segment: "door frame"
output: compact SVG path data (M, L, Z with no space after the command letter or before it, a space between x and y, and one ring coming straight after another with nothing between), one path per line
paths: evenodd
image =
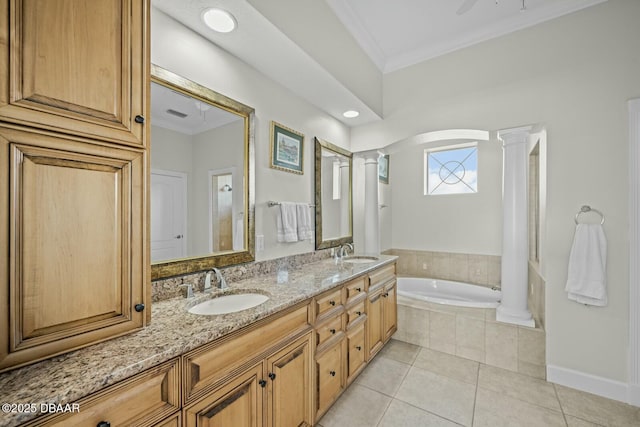
M629 259L629 360L628 392L627 402L636 406L640 406L640 98L628 100L629 126L629 177L630 181L629 192L629 232L630 236Z

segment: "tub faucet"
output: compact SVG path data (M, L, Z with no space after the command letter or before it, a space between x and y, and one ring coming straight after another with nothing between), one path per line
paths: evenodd
M218 281L218 288L222 290L228 289L228 285L227 285L226 281L222 275L220 270L217 268L213 268L212 270L216 275L216 277Z

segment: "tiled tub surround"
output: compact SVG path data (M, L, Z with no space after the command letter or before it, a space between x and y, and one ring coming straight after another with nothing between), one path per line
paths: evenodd
M545 331L539 328L527 328L495 321L495 309L457 307L415 300L398 295L398 329L393 339L395 339L512 371L543 379L546 377L545 344Z
M500 287L501 281L501 256L453 253L400 249L390 249L384 253L398 256L397 267L398 276L415 277L424 277L462 282L491 287Z
M180 297L154 303L152 307L152 323L141 331L46 360L33 365L0 374L0 403L35 403L39 408L42 403L69 403L180 355L252 323L342 284L352 278L394 261L396 257L381 255L380 261L369 264L350 264L336 265L332 258L321 261L288 268L288 283L277 284L276 273L257 276L236 282L232 281L233 275L225 274L230 289L224 293L250 291L267 294L271 299L258 307L232 314L213 316L200 316L187 313L188 308L219 293L216 289L212 294L196 293L196 298L188 299ZM33 414L0 413L0 426L12 426L33 418Z

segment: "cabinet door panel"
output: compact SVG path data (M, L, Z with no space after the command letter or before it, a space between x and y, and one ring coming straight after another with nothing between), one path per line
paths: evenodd
M10 240L9 271L9 325L2 330L9 332L9 342L0 351L0 369L41 358L139 328L144 324L143 313L134 310L134 305L144 302L143 290L146 274L143 224L146 211L143 188L146 155L141 151L105 148L59 138L0 128L0 144L4 145L9 156L9 172L0 179L9 189L9 224Z
M215 392L208 395L193 405L184 410L185 426L190 427L258 427L263 425L263 401L262 396L263 389L258 382L262 380L262 362L239 375Z
M383 329L385 342L388 341L397 329L397 303L396 282L395 280L390 284L385 286L384 297L384 311L383 316L384 322Z
M356 375L363 369L366 358L365 337L365 323L361 323L347 334L347 343L348 341L347 350L348 354L347 363L348 363L347 370L347 382L349 383L354 380Z
M320 356L316 356L316 373L317 377L316 381L317 387L317 419L327 411L340 394L344 388L343 371L345 366L344 357L346 352L345 345L345 340L343 340L327 350Z
M9 47L0 48L10 61L3 68L10 78L0 86L0 115L7 120L34 126L76 133L129 144L143 145L144 124L136 123L133 117L145 114L146 79L148 54L146 17L148 13L148 1L117 0L2 0L0 16L2 37L9 40Z
M269 380L267 414L267 426L278 427L295 427L312 424L312 391L311 378L312 374L311 353L311 334L308 334L267 359L267 367Z
M367 333L368 361L382 348L383 344L382 328L383 326L383 299L382 297L383 289L382 288L368 296L367 319Z

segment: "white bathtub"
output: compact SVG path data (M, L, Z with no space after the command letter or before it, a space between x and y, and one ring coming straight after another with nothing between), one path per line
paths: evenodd
M435 303L464 307L485 308L496 308L499 304L501 297L501 291L488 288L481 286L458 282L444 280L424 278L416 278L398 277L397 282L397 292L399 296Z

